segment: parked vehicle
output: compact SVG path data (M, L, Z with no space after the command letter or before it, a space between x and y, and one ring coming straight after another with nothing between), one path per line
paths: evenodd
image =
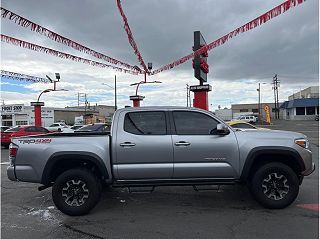
M77 132L88 132L86 133L91 132L110 132L110 125L109 125L105 123L96 123L92 124L86 125L74 131Z
M249 123L256 123L257 121L257 117L252 115L251 116L247 115L248 116L240 116L237 120L237 121L241 121Z
M65 131L63 130L70 128L63 122L57 122L53 124L48 127L45 128L48 129L50 131L58 131L60 132Z
M229 125L234 129L243 130L270 130L266 128L257 127L249 123L241 121L228 121L230 122L225 122Z
M49 133L50 131L42 127L30 126L18 126L11 128L1 133L1 145L7 148L8 148L11 142L11 139L14 137L28 136L32 135L45 134Z
M83 125L73 125L73 126L69 128L74 131L83 127Z
M42 184L39 191L52 186L52 197L56 207L66 214L71 215L82 215L88 213L98 202L101 194L102 186L107 185L115 187L127 187L132 191L139 191L143 187L148 187L152 189L156 186L170 185L175 186L188 185L200 190L199 185L215 185L241 183L246 183L255 199L264 207L276 209L288 206L296 199L304 176L311 174L315 169L307 137L301 133L273 130L260 130L236 131L208 111L193 108L179 107L141 107L116 110L110 132L61 134L20 138L13 138L9 153L10 165L7 170L8 178L13 181L22 181Z
M5 131L6 130L10 129L12 127L6 126L1 126L1 133Z

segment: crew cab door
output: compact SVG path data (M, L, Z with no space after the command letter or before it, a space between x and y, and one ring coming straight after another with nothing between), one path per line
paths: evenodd
M210 115L202 112L190 111L173 111L172 116L174 123L174 135L172 135L174 150L174 179L221 178L228 178L230 179L238 177L239 163L239 154L237 141L234 132L230 130L229 135L220 135L214 134L214 130L219 122Z
M116 135L112 136L116 138L116 144L114 145L116 154L113 168L117 180L134 180L157 179L171 179L173 174L173 149L171 135L168 134L168 117L166 111L142 111L128 112L124 111L119 115Z

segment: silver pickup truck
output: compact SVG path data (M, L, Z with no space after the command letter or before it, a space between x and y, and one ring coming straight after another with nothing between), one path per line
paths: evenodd
M15 181L21 181L41 184L39 191L52 186L52 194L53 200L58 209L69 215L82 215L87 213L98 203L103 186L137 188L175 185L190 185L196 188L200 185L219 185L239 183L246 183L255 199L266 208L283 208L289 205L296 199L303 177L312 173L315 169L308 141L305 135L293 132L270 130L264 130L236 131L210 112L194 108L175 107L122 108L115 113L110 133L97 134L93 133L55 134L16 138L12 139L9 152L10 164L7 170L8 179Z

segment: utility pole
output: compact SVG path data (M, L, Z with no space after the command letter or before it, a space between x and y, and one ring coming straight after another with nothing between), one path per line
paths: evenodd
M187 94L187 107L189 107L189 99L190 95L189 86L190 85L186 84Z
M117 81L116 76L115 74L114 86L114 90L115 104L115 112L117 109Z
M259 81L257 92L258 90L258 118L260 123L261 119L261 106L260 97L261 99L260 94L261 90L260 83Z
M278 89L280 86L280 79L279 81L276 73L275 76L273 78L273 86L275 102L275 118L278 119L280 118L279 109L279 94Z

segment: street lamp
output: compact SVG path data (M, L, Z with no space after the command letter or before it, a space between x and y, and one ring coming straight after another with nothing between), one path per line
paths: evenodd
M138 90L140 85L142 84L146 84L159 83L163 83L160 81L148 81L150 82L144 81L139 81L141 82L131 84L130 86L132 86L137 85L136 90L136 95L135 93L136 97L138 94Z
M54 84L53 87L53 89L47 89L42 91L39 95L36 102L31 102L31 106L34 106L34 110L35 126L39 127L42 126L41 118L41 107L44 106L44 102L40 102L40 96L41 98L42 94L47 93L53 91L68 91L64 89L61 89L57 90L56 87L56 82L59 82L60 80L60 75L59 73L55 73L56 80L52 80L47 74L46 76L49 80L50 82Z
M102 83L102 85L105 85L113 89L114 89L114 101L115 107L114 105L115 109L116 112L117 108L117 83L116 76L115 74L114 83L114 87L111 86L105 83Z
M268 84L263 82L261 83L259 81L258 86L258 90L257 88L258 94L258 117L260 123L261 121L261 84L266 84Z

